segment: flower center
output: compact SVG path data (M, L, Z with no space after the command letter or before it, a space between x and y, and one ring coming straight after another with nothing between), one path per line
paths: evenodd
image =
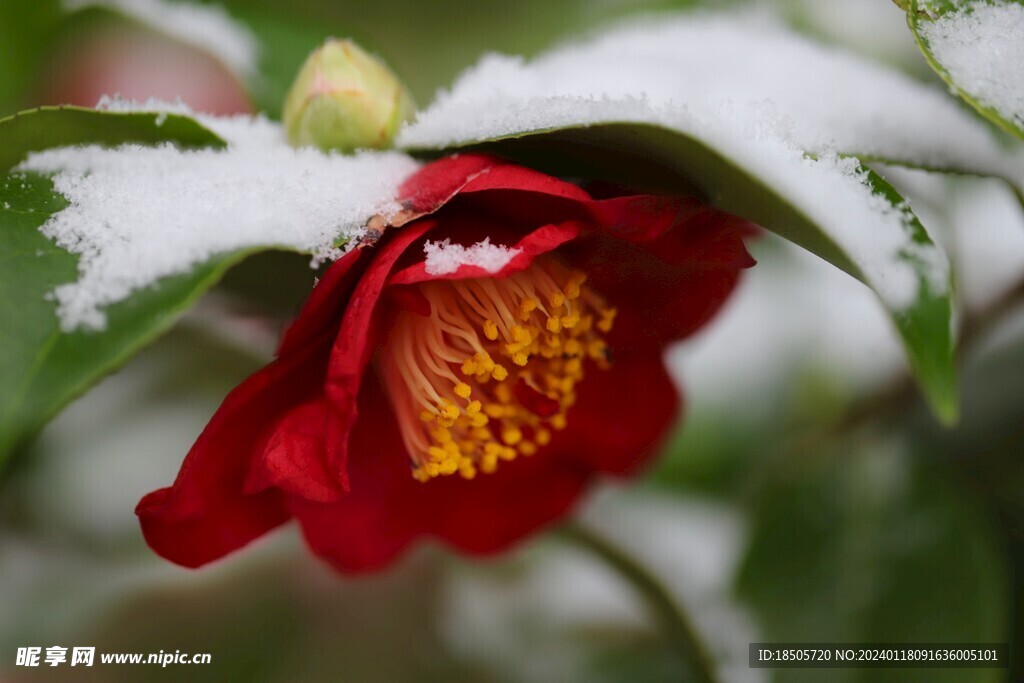
M553 430L564 429L588 360L601 369L610 368L610 351L602 336L611 330L616 311L585 285L586 275L580 271L570 269L552 257L539 257L525 270L507 277L432 281L418 287L431 308L428 315L403 309L390 333L379 362L412 464L414 477L423 483L437 476L457 474L471 480L478 472L493 473L501 462L532 455L551 440Z

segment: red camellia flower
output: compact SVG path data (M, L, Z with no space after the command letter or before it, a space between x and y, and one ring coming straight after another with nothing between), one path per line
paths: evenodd
M311 549L345 572L381 568L421 536L432 536L469 553L492 553L563 515L596 474L629 475L650 458L678 414L679 398L662 362L662 349L708 322L734 287L740 270L754 264L741 242L752 226L687 196L636 195L597 199L576 185L487 156L462 154L424 166L402 189L405 225L376 232L330 267L279 346L278 359L233 390L190 451L173 486L149 493L136 508L146 539L157 554L192 568L220 558L295 516ZM443 261L453 253L480 254L481 258Z

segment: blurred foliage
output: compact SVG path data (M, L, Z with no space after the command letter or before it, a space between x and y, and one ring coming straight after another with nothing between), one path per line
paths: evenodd
M384 56L408 85L421 105L429 102L437 89L448 85L459 72L485 52L498 51L533 55L567 34L576 34L630 14L677 9L698 4L699 0L625 0L600 4L585 0L524 0L512 3L498 1L444 0L426 3L413 0L382 0L370 3L338 3L321 0L298 0L286 3L273 0L229 0L223 3L234 17L250 27L262 44L259 80L250 84L258 107L273 117L278 117L283 97L303 60L316 45L329 36L350 37ZM34 104L35 81L41 76L42 59L57 48L65 18L57 0L41 0L31 3L6 0L0 4L0 97L0 116ZM728 4L731 0L718 0L710 4Z
M860 449L834 449L812 463L791 463L774 471L752 511L754 526L751 543L738 579L738 594L756 609L767 638L779 642L1005 642L1007 595L1004 558L994 535L992 520L950 480L951 475L924 458L910 458L896 445L869 439ZM999 681L1003 671L842 669L828 672L831 681ZM775 674L778 681L820 681L821 671L785 670Z
M912 394L902 392L900 404L880 400L870 418L849 429L829 430L828 426L855 405L821 380L796 383L769 408L753 417L699 408L650 479L656 487L722 496L746 509L754 527L736 583L737 596L755 610L766 642L1024 642L1024 583L1024 426L1020 421L1020 406L1024 404L1024 325L1018 320L972 351L963 367L963 418L955 429L942 429ZM829 681L1005 681L1005 670L844 670L829 670ZM773 681L820 681L821 670L776 670ZM1012 648L1014 681L1024 672L1020 650Z

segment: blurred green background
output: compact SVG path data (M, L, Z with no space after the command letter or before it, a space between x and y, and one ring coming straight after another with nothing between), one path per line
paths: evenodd
M938 427L909 385L897 341L869 292L844 275L772 238L755 244L758 265L720 320L668 357L688 392L687 420L658 466L632 488L602 490L581 512L581 519L649 567L687 608L720 664L722 681L957 681L983 683L1024 679L1024 423L1024 217L1018 199L998 182L883 169L952 256L963 302L963 421L952 431ZM469 562L426 547L383 575L357 580L339 578L308 556L292 528L197 574L166 564L145 549L131 510L140 495L172 479L185 452L227 391L268 359L277 332L302 301L313 277L305 258L269 253L244 263L171 333L56 419L0 483L0 671L3 680L353 681L673 681L683 673L632 590L608 568L556 537L541 538L495 561ZM381 0L371 3L232 1L224 5L260 41L259 74L236 74L205 51L107 8L70 11L56 0L0 0L0 117L32 105L67 102L91 105L104 92L171 98L184 91L196 109L277 113L284 91L307 52L327 35L351 36L387 57L423 105L486 51L529 54L632 14L702 8L763 13L812 35L932 80L898 10L887 0L802 0L752 1L586 0L497 2ZM755 641L1010 642L1017 645L1013 670L750 670L746 644ZM93 646L104 652L211 652L211 666L33 670L13 667L17 646Z

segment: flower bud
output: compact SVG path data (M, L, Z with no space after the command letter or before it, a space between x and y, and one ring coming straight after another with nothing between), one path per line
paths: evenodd
M400 125L412 117L415 107L409 92L389 68L379 59L367 53L352 41L331 39L311 54L302 67L285 100L283 118L289 142L294 146L315 146L325 150L351 151L369 148L389 148Z

